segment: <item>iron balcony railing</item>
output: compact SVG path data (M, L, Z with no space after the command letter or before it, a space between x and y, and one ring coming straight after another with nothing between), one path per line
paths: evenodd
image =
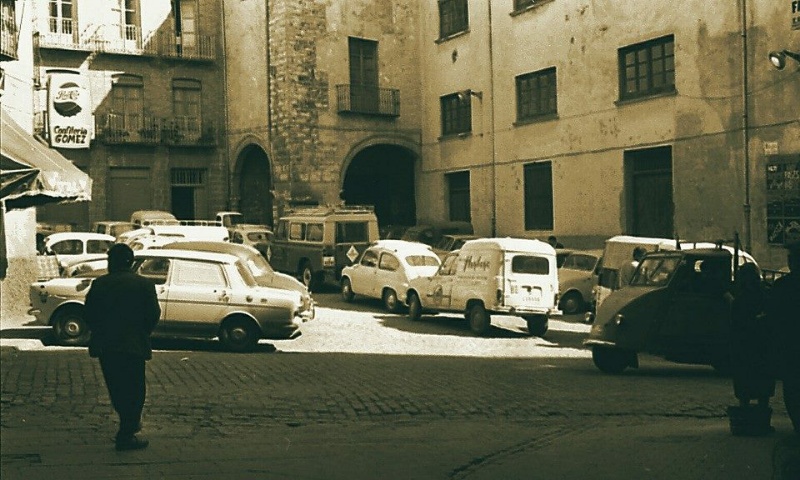
M108 144L134 144L155 145L160 142L160 129L161 121L156 117L146 115L109 113L104 115L100 115L96 117L96 132L97 138Z
M156 145L160 144L185 147L196 146L217 146L217 130L214 122L204 121L195 117L183 117L161 118L148 115L133 114L108 113L96 116L96 132L98 140L109 145L129 144L142 145Z
M3 17L0 21L0 61L18 60L18 44L16 24L14 22L14 18L9 18Z
M159 32L156 37L158 51L161 56L175 58L182 58L198 60L214 60L216 56L216 44L214 36L183 32L185 33L181 36L177 36L171 32Z
M205 61L213 61L216 57L216 40L214 36L189 33L178 36L173 32L152 32L145 34L140 27L133 25L121 25L117 24L101 25L94 24L86 27L78 34L78 26L68 19L50 18L45 30L39 32L39 45L43 48L81 50L114 54L161 56L168 58L176 58Z
M162 142L169 145L178 146L215 146L217 143L217 130L214 122L208 121L204 121L197 117L181 116L165 119L162 128Z
M372 115L397 117L400 113L400 93L398 89L382 88L371 86L343 84L336 86L337 90L337 104L338 112L343 113L354 113Z

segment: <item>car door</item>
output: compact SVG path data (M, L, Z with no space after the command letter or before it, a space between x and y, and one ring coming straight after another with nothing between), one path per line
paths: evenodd
M157 333L165 333L169 328L168 322L165 320L167 292L167 281L170 264L170 259L166 258L146 258L136 262L138 263L134 265L134 271L140 275L151 280L155 285L158 300L161 311L161 315L155 331Z
M354 293L366 296L374 297L377 267L378 265L378 252L374 249L369 249L364 252L358 264L354 266L351 272L351 286Z
M444 310L450 308L452 303L451 299L453 284L456 270L458 254L454 253L446 255L436 275L433 276L428 284L428 289L425 293L426 298L424 301L433 308Z
M374 284L376 298L380 298L383 294L383 288L387 286L397 293L398 285L403 283L402 277L403 273L399 259L392 252L383 252L380 256Z
M229 306L231 290L222 265L215 262L181 259L172 259L167 295L165 321L171 335L180 336L214 336Z
M725 294L730 288L730 280L727 263L722 263L720 275L703 268L704 263L716 263L707 259L688 259L682 267L681 277L675 280L662 332L671 335L673 344L669 347L682 351L699 353L712 351L722 345L727 337L728 322L730 317L730 305Z

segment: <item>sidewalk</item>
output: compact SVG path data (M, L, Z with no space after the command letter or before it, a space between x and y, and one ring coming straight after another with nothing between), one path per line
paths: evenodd
M414 421L252 425L245 420L239 425L200 424L191 426L169 417L146 417L144 435L152 442L148 449L135 452L115 452L112 445L113 422L91 414L91 421L75 426L73 421L31 409L31 417L17 418L20 407L16 405L14 419L2 419L2 479L7 480L25 479L178 478L205 479L455 479L667 479L700 480L756 479L797 480L799 476L779 471L790 452L800 456L800 441L788 433L790 427L783 417L775 425L777 432L769 437L751 438L730 436L726 419L668 418L544 418L537 422L474 421Z

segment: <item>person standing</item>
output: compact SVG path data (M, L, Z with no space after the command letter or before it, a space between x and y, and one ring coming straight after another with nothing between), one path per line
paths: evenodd
M797 348L797 341L800 336L800 273L800 240L787 245L789 274L783 276L776 280L769 292L767 307L767 318L775 330L775 349L777 364L777 376L782 380L784 403L796 434L800 436L800 348Z
M765 320L766 295L762 286L760 273L754 263L745 263L737 273L731 308L731 354L734 394L739 401L741 407L749 407L751 400L756 400L759 410L767 410L769 406L769 398L775 394L775 380L771 372L769 357L771 333ZM768 415L765 430L769 430Z
M646 253L646 250L642 247L638 246L633 249L631 261L620 268L618 276L618 288L623 288L629 285L638 266Z
M116 449L120 451L146 448L149 442L134 435L141 430L141 418L146 394L145 371L145 362L152 358L150 336L160 317L161 310L158 301L154 283L130 270L134 259L133 249L124 244L115 244L108 250L108 273L94 280L85 300L85 318L90 330L89 353L91 357L98 358L112 405L119 418L119 427L115 440Z

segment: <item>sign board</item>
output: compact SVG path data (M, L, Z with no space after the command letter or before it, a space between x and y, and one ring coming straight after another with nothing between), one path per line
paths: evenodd
M767 155L776 155L779 153L779 149L778 142L770 141L763 143L764 154Z
M782 245L800 240L800 155L776 155L768 158L766 175L767 185L767 235L769 244Z
M800 0L792 0L791 3L791 12L792 26L792 30L800 30Z
M48 86L48 105L49 137L50 145L55 148L72 149L88 149L90 145L92 126L91 104L90 97L85 78L78 73L65 72L49 73Z

